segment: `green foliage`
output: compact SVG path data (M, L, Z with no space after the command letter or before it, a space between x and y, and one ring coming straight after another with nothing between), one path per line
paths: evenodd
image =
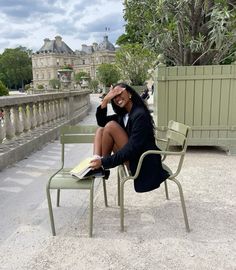
M217 64L221 63L226 59L230 59L229 56L234 54L236 38L235 32L236 22L236 9L233 5L233 0L214 0L210 1L206 0L193 1L187 0L147 0L143 1L127 0L125 3L125 13L124 17L126 21L126 33L119 38L118 42L125 44L128 42L134 43L138 42L149 48L157 54L163 54L166 62L176 65L192 65Z
M71 64L67 64L65 65L60 69L66 69L73 70L73 66Z
M59 89L61 85L60 80L56 79L52 79L49 81L49 85L54 89Z
M2 96L9 95L9 91L5 85L4 85L2 81L0 81L0 96Z
M94 79L95 80L91 80L89 83L89 89L90 89L94 92L96 92L98 88L99 82L98 80Z
M31 55L30 57L31 52L22 47L17 47L19 48L11 49L5 49L5 50L1 56L0 54L0 77L3 82L9 87L7 88L15 88L24 87L24 83L29 83L32 79L32 70Z
M136 43L134 44L130 44L122 45L116 54L116 64L121 74L122 80L128 81L133 85L143 85L144 83L148 78L148 70L153 67L153 62L155 59L154 55L150 52L150 50L143 48L141 44Z
M106 63L104 63L100 65L97 70L98 73L97 74L98 80L107 87L111 86L113 84L117 83L120 78L120 74L117 68L114 64Z
M89 78L88 79L90 82L90 75L87 73L83 71L79 71L81 72L76 73L74 77L75 82L80 85L81 85L83 77Z
M26 84L24 88L27 92L30 88L30 84Z
M40 84L38 86L37 84L37 89L41 90L44 89L44 86Z

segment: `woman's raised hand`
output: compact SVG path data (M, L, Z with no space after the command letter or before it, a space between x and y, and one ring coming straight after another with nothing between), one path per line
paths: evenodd
M116 96L121 94L125 89L126 88L120 88L122 87L118 86L114 88L113 87L111 84L108 94L103 98L107 98L108 102L109 102Z
M113 87L111 84L109 91L105 97L103 99L101 106L102 108L106 107L109 102L116 96L121 94L125 89L126 88L120 88L122 87L118 86L114 88Z

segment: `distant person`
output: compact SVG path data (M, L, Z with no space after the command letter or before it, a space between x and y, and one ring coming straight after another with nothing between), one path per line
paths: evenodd
M154 84L152 84L151 89L151 93L153 96L154 90Z
M147 100L148 100L150 96L149 95L149 89L147 88L140 94L142 95L140 95L142 99L146 101Z
M3 109L0 109L0 123L3 119L4 121L4 113Z

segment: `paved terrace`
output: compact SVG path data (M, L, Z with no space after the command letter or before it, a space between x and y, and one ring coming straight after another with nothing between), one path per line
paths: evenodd
M0 172L0 268L9 270L26 269L42 270L51 269L85 270L92 269L100 270L117 269L153 270L160 269L232 270L236 270L236 156L227 156L222 149L210 147L206 148L197 147L188 149L183 169L179 178L183 186L191 230L190 234L186 232L184 225L177 188L173 183L169 183L170 193L170 201L166 201L163 186L155 191L143 194L135 193L131 182L126 184L126 191L125 232L121 234L119 224L119 209L117 205L116 180L116 169L112 170L110 179L107 181L109 208L104 207L102 187L98 178L96 185L94 213L94 238L88 238L88 214L87 203L88 193L77 191L63 191L61 198L61 207L54 210L57 237L51 236L45 189L48 178L56 169L59 165L60 153L60 146L58 141L54 141L35 153L11 167ZM86 144L68 148L66 153L71 156L69 162L71 166L92 153L92 145ZM94 110L99 101L98 96L93 95L91 99L93 109L82 123L94 124ZM175 164L175 157L169 159L169 164Z

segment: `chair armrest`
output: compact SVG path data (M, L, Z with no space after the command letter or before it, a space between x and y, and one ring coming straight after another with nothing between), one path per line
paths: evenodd
M185 151L169 151L153 150L149 150L145 152L144 152L141 156L139 160L137 168L134 177L133 175L133 179L136 179L138 177L143 161L143 160L146 156L150 154L154 154L165 155L165 156L170 155L179 156L183 156L185 155ZM173 177L177 175L178 174L180 170L179 165L177 170L173 175Z
M167 144L167 139L160 138L156 138L155 137L156 141L166 142Z

